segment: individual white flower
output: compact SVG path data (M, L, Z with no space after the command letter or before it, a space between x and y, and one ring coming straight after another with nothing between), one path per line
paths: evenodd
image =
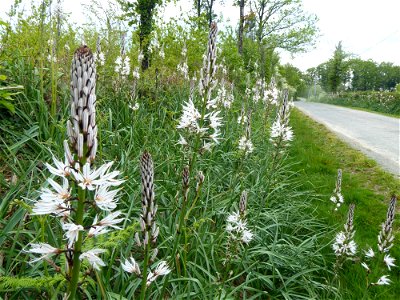
M166 261L161 261L157 266L154 272L155 275L158 276L163 276L169 274L171 271Z
M360 264L368 271L370 271L370 269L368 265L364 262Z
M26 252L38 254L42 254L43 255L39 257L30 261L30 263L33 263L38 261L49 257L54 254L59 254L63 251L61 249L55 248L48 244L44 243L40 243L36 244L36 243L30 243L31 249L27 250Z
M95 196L94 199L97 206L101 209L106 211L110 211L116 208L118 202L114 199L117 194L119 190L120 189L108 190L111 187L108 185L101 185L96 188Z
M129 109L130 108L134 111L138 110L139 108L139 103L137 102L133 105L129 105Z
M139 67L135 67L135 68L133 72L133 77L137 79L140 79Z
M163 59L165 58L164 46L163 44L159 52L159 54L160 58Z
M103 165L96 170L91 171L90 167L90 163L86 163L83 167L82 172L71 171L79 185L82 189L94 190L96 186L102 185L106 185L117 186L124 182L121 180L116 180L115 177L119 175L119 171L115 171L108 173L107 172L110 168L113 163L114 162L110 162Z
M220 132L219 130L215 130L209 137L215 144L219 144L220 136Z
M186 61L183 62L178 64L177 69L177 71L181 73L183 75L185 79L189 79L189 71L188 66L186 62Z
M185 139L181 134L180 137L180 138L178 142L176 143L181 145L184 146L188 145L187 141Z
M118 56L115 62L115 72L120 74L120 75L124 77L129 75L130 71L130 61L129 57L125 56L125 57Z
M384 261L390 271L391 269L391 267L396 265L393 263L395 262L395 258L393 258L389 255L391 254L388 254L384 256Z
M45 201L52 201L62 203L67 200L71 197L71 195L69 187L69 183L67 179L63 178L63 186L60 185L52 179L48 177L47 182L54 188L55 192L47 188L42 189L42 193L40 196L41 199Z
M65 160L64 164L63 162L58 160L53 156L52 158L55 165L55 167L54 167L47 163L45 163L46 166L51 173L57 176L64 177L68 177L71 173L71 168L68 162L68 160L66 156L65 155Z
M140 269L138 264L133 257L128 258L130 259L125 260L125 263L121 263L122 269L129 273L134 273L138 275L142 274L141 273Z
M122 213L119 211L117 211L110 214L104 218L102 220L98 221L98 216L96 215L92 225L89 231L88 236L90 237L102 234L109 232L109 229L106 227L111 227L115 229L121 229L120 227L115 225L117 224L124 220L123 218L115 219Z
M105 57L103 52L98 53L100 54L95 53L93 54L95 62L99 65L102 66L105 64ZM117 63L117 61L119 62L119 64L121 63L119 59L115 62Z
M242 125L246 123L247 123L247 116L243 115L240 115L238 118L237 123Z
M218 129L222 124L221 120L223 119L220 117L218 117L219 111L215 111L206 115L205 117L208 118L210 123L209 126L214 129Z
M112 227L112 228L116 229L120 229L122 228L116 225L124 220L124 218L116 218L122 214L122 212L120 211L116 211L112 213L111 213L97 223L98 226Z
M390 285L391 281L388 277L390 276L388 275L385 275L381 276L377 282L373 284L378 285Z
M253 233L249 230L245 229L247 230L243 230L242 235L242 241L247 244L253 239Z
M349 255L354 255L356 254L357 246L357 245L354 240L351 240L348 245L348 247L346 251L346 254Z
M96 255L103 253L107 251L103 249L92 249L81 254L79 257L80 260L87 259L94 269L99 270L100 270L100 267L105 266L105 264L102 259L101 259Z
M47 188L42 189L42 193L40 195L41 200L35 202L32 211L32 215L37 215L54 214L58 216L68 216L70 212L70 208L68 203L66 201L71 197L68 181L67 179L63 178L63 186L61 186L49 177L48 181L55 190L55 192Z
M105 57L103 52L100 52L99 57L99 62L102 67L105 63Z
M232 223L236 223L238 222L240 218L240 214L237 212L233 212L235 213L231 213L227 218L227 222Z
M344 201L343 195L341 193L337 193L338 201L339 203L343 203Z
M177 128L180 129L188 128L190 131L194 131L194 132L198 131L199 127L197 120L201 118L201 114L199 112L195 107L194 104L190 98L189 101L184 104L183 108L183 112Z
M369 250L365 252L365 256L369 258L373 258L375 255L375 253L372 248L369 248Z
M204 142L202 149L203 151L208 152L206 151L211 151L211 147L212 149L213 144L209 142Z
M253 152L254 148L252 143L250 139L246 139L248 138L245 136L241 136L243 137L239 140L239 144L238 146L239 150L244 151L247 153L249 153Z
M66 45L64 47L67 52L71 51L70 50L70 48L68 44L64 44Z
M165 261L161 261L157 266L154 272L149 271L146 284L148 286L160 276L163 276L169 274L171 271Z
M84 229L82 225L77 225L73 223L67 223L62 225L63 230L65 230L66 231L64 235L68 240L68 248L72 248L73 244L78 240L79 235L79 231L83 231Z

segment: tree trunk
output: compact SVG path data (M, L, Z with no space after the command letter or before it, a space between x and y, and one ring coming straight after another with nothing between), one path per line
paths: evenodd
M196 0L196 1L197 17L200 18L201 12L201 0Z
M142 49L143 55L142 66L141 66L143 71L147 70L149 66L150 61L149 52L149 37L151 33L152 29L152 24L153 10L155 7L155 1L141 0L144 1L149 1L144 3L145 7L141 6L144 8L141 12L140 19L140 27L139 25L140 31L139 36L140 48Z
M207 3L209 3L208 8L208 14L209 22L209 26L211 26L213 15L213 8L214 0L211 0Z
M238 52L241 56L243 53L243 39L244 21L244 12L245 0L240 0L240 4L239 2L240 8L240 16L239 23L238 42Z

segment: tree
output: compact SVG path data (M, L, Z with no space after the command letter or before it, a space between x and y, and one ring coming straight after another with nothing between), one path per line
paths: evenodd
M213 12L214 5L216 2L216 0L195 0L194 2L195 10L196 8L197 17L200 18L202 14L202 11L205 11L205 14L208 21L208 25L210 26L212 22L215 17L215 15ZM224 0L220 0L221 4L223 1Z
M261 62L265 60L267 50L272 51L278 48L287 50L291 52L297 52L304 51L308 45L312 44L317 31L316 24L316 16L306 14L302 8L301 0L257 0L252 2L251 11L255 12L255 17L256 23L255 30L255 34L258 44ZM261 67L261 76L265 76L265 70Z
M236 0L236 5L239 5L240 10L239 19L238 39L238 52L241 56L243 53L243 40L244 22L244 9L246 1L244 0Z
M258 0L254 2L254 9L251 5L251 10L255 11L257 23L256 36L259 43L264 43L270 48L279 48L294 52L304 51L306 47L312 43L317 31L316 24L317 18L313 15L308 15L303 11L301 0Z
M297 68L290 64L286 64L282 66L279 66L279 72L281 76L285 78L287 84L291 87L295 89L294 97L296 98L299 96L304 96L306 93L306 86L305 75Z
M155 10L158 5L162 4L163 0L139 0L135 1L123 0L118 0L122 7L125 12L125 17L127 17L129 21L128 25L132 25L138 22L139 24L139 39L140 47L143 53L142 70L148 69L150 60L149 56L149 50L150 40L149 38L153 28L153 17L156 10ZM138 21L137 16L140 16Z
M348 68L348 64L346 61L348 54L345 53L342 47L342 42L340 41L336 47L334 53L333 58L329 61L328 68L328 83L330 91L336 93L340 85L345 81L347 74Z

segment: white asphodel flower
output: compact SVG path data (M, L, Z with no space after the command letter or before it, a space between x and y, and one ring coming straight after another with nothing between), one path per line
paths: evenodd
M80 260L87 259L88 261L95 270L100 270L100 267L105 266L105 262L96 255L106 252L106 250L102 249L92 249L81 254L79 257Z
M390 285L391 281L388 277L390 276L388 275L385 275L381 276L377 282L373 284L378 285Z
M66 156L64 164L63 162L58 160L53 156L52 158L55 165L55 167L54 167L47 163L45 163L46 166L51 173L57 176L64 177L68 177L71 173L71 168L68 162L68 160Z
M100 226L104 226L111 227L115 229L120 229L122 228L116 225L124 220L123 218L116 218L122 214L122 212L120 211L115 211L104 218L98 222L99 227Z
M187 141L185 139L181 134L180 137L180 138L178 142L176 143L181 145L184 146L188 145Z
M101 209L106 211L110 211L116 208L117 204L117 201L113 198L115 198L119 190L120 189L109 190L110 186L106 185L103 185L96 187L95 195L94 199L97 206Z
M197 120L201 118L201 114L199 112L195 107L194 104L190 98L189 101L184 104L183 108L183 112L181 118L177 127L178 129L182 129L187 128L192 131L198 131L199 127Z
M372 248L369 248L369 250L365 252L365 256L369 258L373 258L375 255L375 253Z
M82 225L77 225L73 223L67 223L62 225L63 230L65 230L66 231L64 235L68 240L68 247L71 248L72 248L73 244L78 240L79 235L79 231L83 231L84 229Z
M169 274L171 271L168 266L166 262L167 261L161 261L157 266L154 272L149 271L146 284L148 286L160 276L163 276Z
M58 216L68 216L70 213L70 208L68 202L66 202L71 196L69 188L67 179L63 178L63 186L61 186L53 180L49 178L48 181L55 190L55 192L47 188L42 189L42 192L40 196L40 200L35 202L32 211L32 215L39 215L54 214Z
M137 102L133 105L129 105L129 108L133 110L134 111L138 110L139 108L139 103Z
M129 273L134 273L138 275L142 274L141 273L139 266L133 257L128 258L130 259L125 260L125 263L121 263L122 269Z
M218 117L219 111L215 111L206 115L205 117L209 119L210 125L208 126L214 129L218 129L222 124L221 120L223 119L220 117Z
M133 77L137 79L140 79L139 67L135 67L135 68L133 72Z
M334 250L336 255L338 256L345 255L349 256L353 256L356 254L357 248L357 244L353 241L355 240L350 240L348 236L344 232L340 232L336 235L335 242L332 246L333 250Z
M115 177L119 175L119 171L115 171L107 173L113 163L114 162L110 162L103 165L96 170L90 170L90 163L86 163L83 167L82 172L71 171L79 185L82 189L94 190L96 186L104 185L113 186L117 186L124 182L121 180L116 180Z
M48 183L52 186L55 191L55 192L47 188L42 189L42 194L41 192L40 198L44 201L52 201L60 203L62 203L67 200L71 197L71 195L69 187L69 183L67 179L63 178L63 186L60 185L52 179L48 177Z
M249 153L253 152L254 148L252 143L250 139L246 139L248 138L245 136L241 136L243 137L239 140L239 144L238 146L239 150L244 151L247 153Z
M384 261L390 271L391 269L391 267L396 265L393 263L395 262L395 258L391 257L390 254L388 254L384 256Z
M370 271L370 269L368 265L364 262L362 262L361 265L368 271Z
M239 212L235 212L231 214L227 217L227 221L226 230L230 235L232 237L246 244L248 244L253 238L253 233L247 228L247 224L245 220L241 217Z
M31 249L27 250L26 252L38 254L39 254L43 255L39 257L30 261L30 263L33 263L46 258L50 257L51 255L58 254L62 253L62 250L59 249L51 246L51 245L44 243L30 243Z
M106 227L112 227L112 228L120 230L122 228L116 225L117 224L123 221L125 219L121 218L117 219L118 216L121 215L121 211L117 211L110 214L104 218L102 220L98 221L98 216L96 215L88 234L89 237L98 235L103 234L109 232L109 229Z
M253 233L249 230L245 229L247 230L243 230L242 235L242 241L247 244L253 239Z
M247 123L247 116L243 115L240 115L237 120L237 123L242 125L246 123Z
M276 120L271 127L271 136L270 134L271 139L282 137L282 140L287 142L293 140L293 132L290 126L281 123L280 120Z

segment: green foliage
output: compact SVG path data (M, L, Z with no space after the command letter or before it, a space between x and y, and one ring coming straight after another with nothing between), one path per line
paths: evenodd
M29 277L19 277L21 278L14 277L0 276L0 291L2 292L13 291L22 289L26 289L45 290L53 288L57 285L64 284L66 280L62 275L57 275L50 277L48 276L35 278Z
M6 85L7 76L5 75L0 74L0 109L3 108L13 113L15 113L15 108L13 104L12 105L13 97L13 96L17 95L22 92L15 92L24 88L20 85Z
M399 93L393 92L389 92L381 91L377 92L373 91L357 92L344 92L346 91L333 95L326 95L318 98L317 101L320 102L350 107L363 108L369 110L393 115L400 116L400 97Z

